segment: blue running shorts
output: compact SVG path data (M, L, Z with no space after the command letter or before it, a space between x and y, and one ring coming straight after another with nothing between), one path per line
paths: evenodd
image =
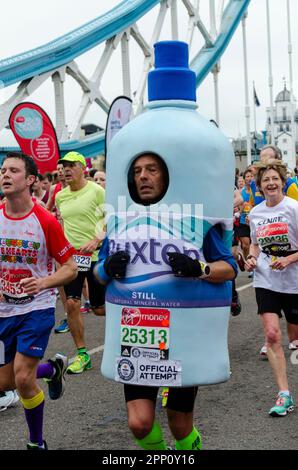
M43 357L48 344L50 334L55 322L55 308L47 308L49 309L37 310L22 315L18 315L10 317L0 317L0 339L4 344L4 359L0 360L0 367L11 362L14 358L17 352L27 356L41 358Z

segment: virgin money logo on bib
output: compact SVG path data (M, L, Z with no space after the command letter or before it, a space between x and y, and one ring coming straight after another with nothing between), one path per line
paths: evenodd
M264 225L261 227L257 227L256 234L257 232L257 239L261 238L263 239L267 237L278 237L286 235L287 237L288 233L288 224L284 222L280 222L278 223L273 223ZM279 238L278 241L280 241Z
M123 324L131 326L138 326L141 320L141 313L139 309L135 308L123 308L122 315L122 320Z

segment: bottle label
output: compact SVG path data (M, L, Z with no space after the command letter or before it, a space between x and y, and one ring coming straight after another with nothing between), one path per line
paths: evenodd
M129 217L118 214L113 225L109 227L109 254L123 249L130 254L130 259L124 279L110 282L107 287L106 298L110 303L139 307L186 308L230 305L230 283L214 284L195 278L175 277L169 263L167 253L172 252L177 252L185 254L206 264L202 250L204 238L211 226L209 222L192 216L181 218L181 214L163 214L159 213L151 214L144 213Z

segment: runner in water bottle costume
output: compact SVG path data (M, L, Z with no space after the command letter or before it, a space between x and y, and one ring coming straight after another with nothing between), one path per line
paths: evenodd
M140 448L155 450L167 448L159 425L155 419L155 404L159 386L169 386L167 406L169 425L176 442L176 449L201 449L201 436L193 424L193 408L198 385L223 382L229 378L230 373L227 343L227 331L231 300L231 280L235 277L237 268L228 243L232 222L234 163L233 152L227 140L216 127L198 115L196 111L195 75L188 67L188 52L186 44L179 42L162 42L155 45L155 70L149 74L149 110L124 127L112 140L107 158L107 209L109 213L107 237L102 248L95 271L100 280L107 283L106 300L107 321L102 371L106 377L124 383L128 415L128 424ZM220 192L214 191L218 177L225 187Z

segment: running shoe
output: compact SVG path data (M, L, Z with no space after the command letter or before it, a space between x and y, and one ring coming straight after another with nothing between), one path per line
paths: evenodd
M242 272L245 271L245 260L242 252L239 252L238 255L237 259L237 263L239 267Z
M82 313L89 313L91 309L91 306L89 301L85 301L84 306L81 306L80 311Z
M285 393L280 392L277 397L276 403L275 406L270 409L269 414L272 416L285 416L290 412L294 410L294 403L292 397L292 396L284 394Z
M288 346L289 350L297 350L298 348L298 340L293 340L295 341L290 342Z
M48 386L48 390L49 396L51 400L55 400L59 399L63 395L65 387L65 380L64 376L68 363L67 357L60 353L57 353L53 358L48 361L52 364L55 370L55 375L50 379L44 379Z
M80 354L75 357L75 358L73 362L69 365L66 371L69 374L77 374L81 373L85 370L88 370L92 368L90 355L84 354Z
M267 352L267 346L265 345L264 344L260 350L259 354L262 360L263 359L268 359Z
M65 333L70 331L70 328L69 328L67 319L63 319L65 320L61 320L60 324L54 329L54 331L56 334Z
M19 401L19 397L15 389L14 391L10 391L0 392L0 412L3 411L5 411L7 408L15 406L18 401Z
M40 447L38 444L29 442L27 444L27 450L34 451L41 451L48 450L48 447L46 442L44 439L42 447L41 445Z
M236 316L240 314L242 309L241 305L238 294L236 298L235 296L232 300L231 307L231 314L232 316Z

